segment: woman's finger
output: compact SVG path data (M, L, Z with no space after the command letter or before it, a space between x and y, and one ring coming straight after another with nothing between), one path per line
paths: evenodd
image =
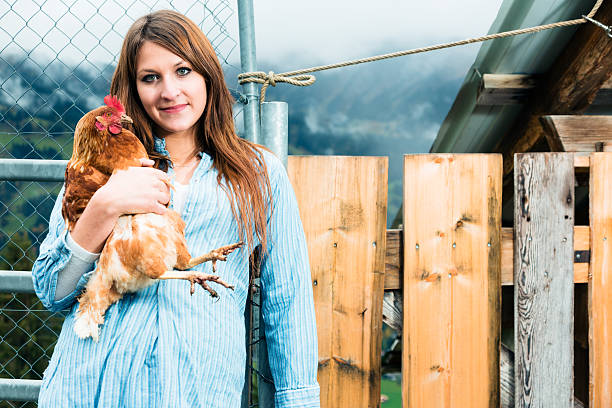
M141 166L146 167L153 167L155 163L154 161L148 158L141 158L140 160Z

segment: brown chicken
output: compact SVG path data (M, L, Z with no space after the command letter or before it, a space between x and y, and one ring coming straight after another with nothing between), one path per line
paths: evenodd
M185 224L177 212L169 209L162 215L151 213L120 216L102 251L95 271L80 298L74 329L79 338L92 337L95 342L99 337L99 325L103 323L105 311L126 292L134 292L151 284L157 279L182 279L191 281L191 294L195 289L195 283L199 284L213 296L218 295L206 282L210 280L233 290L233 285L226 284L215 275L187 270L203 262L213 261L213 273L216 269L216 261L224 261L229 253L241 246L241 242L219 248L196 258L191 258L187 248L184 232ZM94 193L107 182L114 171L126 169L131 166L141 166L140 159L148 157L144 146L132 132L123 128L123 124L132 122L118 99L109 95L103 99L106 105L93 110L83 116L75 128L73 153L65 173L65 192L62 211L68 230L72 230Z

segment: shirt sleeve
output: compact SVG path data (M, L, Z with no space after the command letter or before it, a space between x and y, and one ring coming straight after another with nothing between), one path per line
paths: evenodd
M61 214L61 210L64 188L62 188L56 201L50 217L48 234L41 244L39 255L32 267L32 276L35 292L45 307L54 312L69 308L75 301L77 297L83 290L93 270L84 273L79 279L73 291L56 300L56 290L59 274L66 266L74 253L67 244L68 231Z
M275 398L275 408L293 407L320 407L319 386L317 382L318 356L315 313L310 269L305 237L294 192L284 168L275 157L270 174L273 209L268 222L268 249L262 260L261 278L262 294L262 307L270 366L276 389Z

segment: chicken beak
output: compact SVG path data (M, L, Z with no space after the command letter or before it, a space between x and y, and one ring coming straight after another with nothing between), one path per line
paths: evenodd
M127 115L125 113L121 115L121 121L122 123L126 123L133 124L133 120Z

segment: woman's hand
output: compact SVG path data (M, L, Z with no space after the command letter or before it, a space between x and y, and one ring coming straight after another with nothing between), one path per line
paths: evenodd
M141 159L142 167L131 167L126 170L115 172L104 185L92 197L81 216L70 233L73 240L83 248L90 252L100 252L104 244L114 227L118 217L124 214L130 214L151 212L162 214L166 211L166 206L170 199L169 184L169 177L165 172L152 168L154 161L147 159Z
M104 205L112 216L117 217L124 214L146 213L151 212L163 215L170 200L170 180L168 175L160 170L152 168L153 160L143 159L143 167L131 167L126 170L115 171L106 184L97 191L92 198Z

